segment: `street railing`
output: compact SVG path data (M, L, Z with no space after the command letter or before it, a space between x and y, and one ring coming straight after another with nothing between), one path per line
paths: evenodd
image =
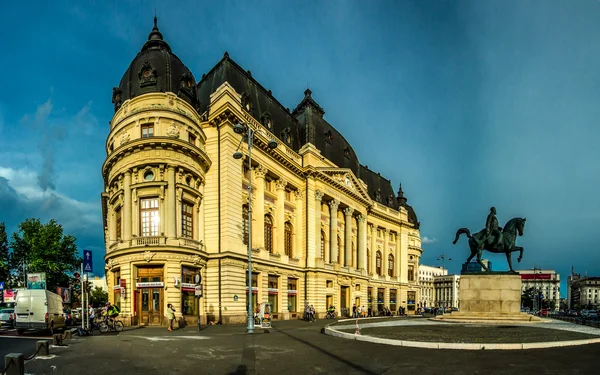
M29 361L35 358L39 354L46 356L49 355L49 340L40 340L36 342L36 351L33 355L26 357L21 353L10 353L5 356L5 366L0 375L13 374L25 374L24 369L25 361Z

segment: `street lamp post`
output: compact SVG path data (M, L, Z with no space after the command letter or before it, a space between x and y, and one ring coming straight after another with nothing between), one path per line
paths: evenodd
M234 159L240 159L244 156L239 150L245 136L248 144L248 166L249 170L248 185L248 239L247 243L248 245L248 297L247 301L248 305L247 333L254 333L253 301L252 278L252 247L251 243L252 237L252 231L251 227L252 217L252 206L251 202L252 198L252 152L254 140L254 131L249 125L241 123L236 123L233 128L234 132L243 136L238 147L238 149L233 155ZM268 147L272 149L277 148L278 144L276 140L273 139L268 142Z

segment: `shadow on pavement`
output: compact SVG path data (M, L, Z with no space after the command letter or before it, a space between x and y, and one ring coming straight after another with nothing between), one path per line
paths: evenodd
M289 337L304 344L313 348L334 359L347 365L361 372L361 373L368 374L376 375L378 374L361 366L355 363L349 361L335 354L323 349L323 348L313 344L310 342L294 336L276 328L272 328L272 329Z

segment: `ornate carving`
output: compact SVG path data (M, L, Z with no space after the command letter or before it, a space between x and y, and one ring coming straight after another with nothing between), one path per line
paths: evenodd
M177 128L175 124L172 124L167 130L167 136L173 138L179 138L180 134L180 132Z
M364 223L366 221L366 217L364 215L360 214L358 214L357 217L358 222L360 223Z
M374 193L374 200L377 202L382 203L381 192L382 191L378 188Z
M334 200L329 201L329 203L328 203L332 211L338 210L337 209L340 203L340 201L336 199L332 199Z
M152 259L156 254L153 252L149 251L145 251L143 254L142 258L147 262L150 262Z
M179 187L179 188L176 189L176 200L180 202L182 200L183 190L183 189Z
M260 165L255 168L254 169L254 174L255 178L264 178L267 172L268 172L267 168L266 168L261 165Z
M157 74L156 69L146 60L138 73L138 78L140 87L143 87L156 84Z
M113 258L111 258L106 262L105 266L105 270L110 270L118 264Z
M202 260L202 258L198 255L192 255L194 256L190 256L190 261L196 265L200 265Z
M113 87L112 92L112 102L114 105L114 110L116 113L121 106L122 104L121 94L122 96L122 91L117 87Z
M161 186L160 188L159 197L161 200L164 200L165 196L165 186Z
M130 141L130 134L126 132L126 133L123 134L120 139L120 145L122 145Z
M315 193L315 199L319 201L321 201L324 195L324 193L319 190L316 190Z
M343 210L343 211L345 215L345 216L349 217L347 216L352 216L352 215L354 211L354 209L349 207L348 207Z
M298 190L296 190L295 192L294 190L294 195L296 199L297 200L301 200L303 198L303 194L304 195L302 191Z
M134 188L132 190L132 198L133 202L137 202L137 190L138 189Z
M276 190L283 190L285 189L287 185L287 181L285 179L281 178L279 178L279 179L275 181L276 186Z

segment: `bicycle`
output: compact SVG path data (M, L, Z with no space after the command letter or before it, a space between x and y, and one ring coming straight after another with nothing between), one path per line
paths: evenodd
M103 333L110 331L108 330L112 331L121 332L124 328L124 326L122 322L117 320L112 320L112 321L107 317L105 317L102 321L98 323L98 327L100 332Z
M100 326L98 322L94 321L94 323L90 326L88 325L84 328L79 328L77 329L81 332L80 336L92 336L94 331L95 330L96 330L101 334L103 333L100 328Z

